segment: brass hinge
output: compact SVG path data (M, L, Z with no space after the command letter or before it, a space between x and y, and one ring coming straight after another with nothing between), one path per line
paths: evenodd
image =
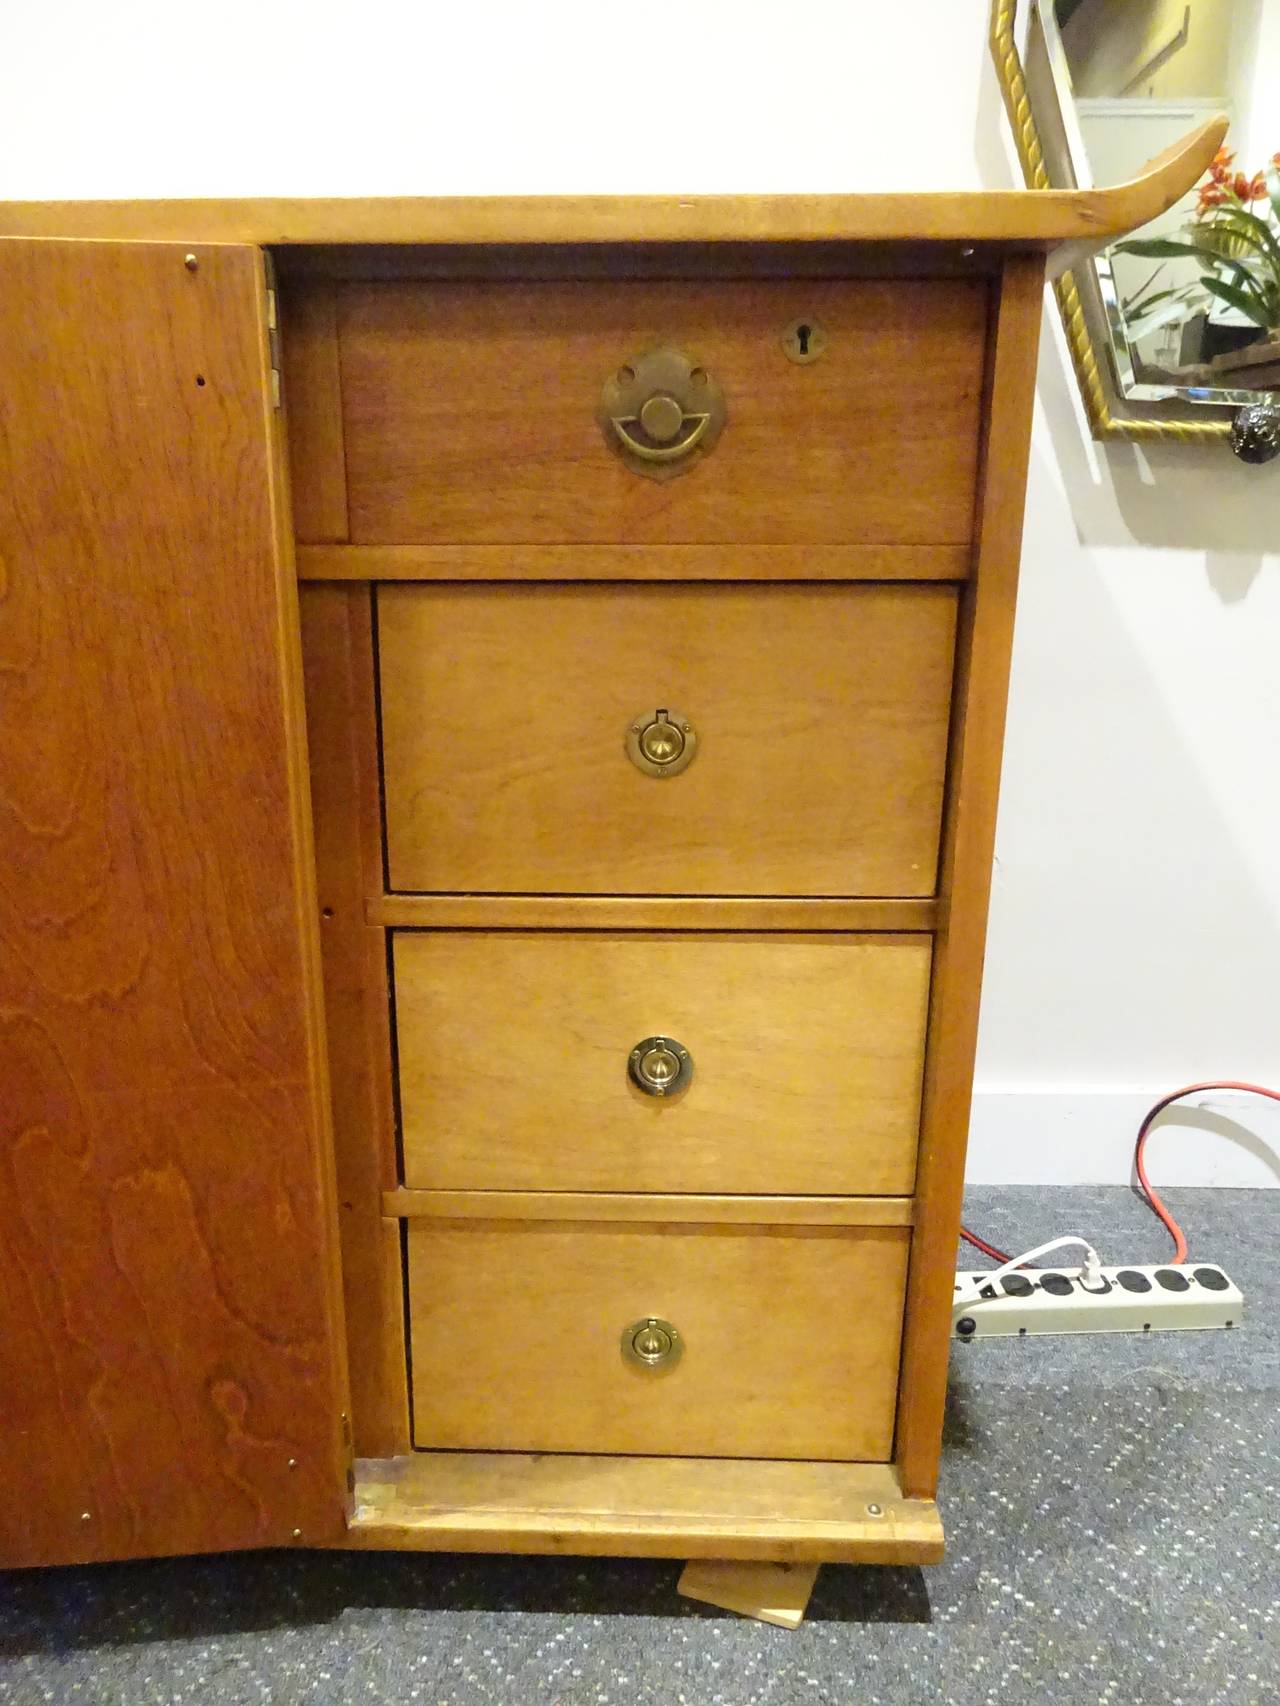
M282 405L282 373L278 302L278 295L274 265L270 253L264 251L267 326L271 392L273 407L278 411Z

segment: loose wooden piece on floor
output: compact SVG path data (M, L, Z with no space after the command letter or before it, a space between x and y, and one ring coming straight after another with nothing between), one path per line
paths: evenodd
M784 1628L795 1629L801 1624L821 1564L812 1562L780 1563L772 1561L699 1559L686 1562L677 1585L679 1594Z

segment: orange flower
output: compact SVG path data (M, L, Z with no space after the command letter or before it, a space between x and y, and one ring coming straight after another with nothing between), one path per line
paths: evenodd
M1212 183L1200 186L1198 199L1197 214L1202 215L1211 208L1220 205L1225 201L1227 192L1219 186Z
M1217 152L1209 168L1209 178L1214 183L1220 184L1226 182L1229 176L1229 168L1235 160L1235 152L1222 146Z
M1236 172L1231 187L1236 198L1241 201L1249 200L1250 182L1242 172Z
M1255 201L1263 199L1267 193L1264 173L1260 171L1254 175L1249 186L1249 195L1244 199Z

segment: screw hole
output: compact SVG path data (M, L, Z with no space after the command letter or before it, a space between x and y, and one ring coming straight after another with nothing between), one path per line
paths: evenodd
M706 385L708 378L706 370L701 367L694 367L690 373L690 380L692 384L700 387Z
M635 370L631 367L625 365L618 370L617 377L617 383L624 386L631 384L636 379Z
M322 917L326 919L332 919L334 915L334 909L329 906L322 907Z
M204 387L206 383L205 375L200 374L195 375L195 382L198 387Z

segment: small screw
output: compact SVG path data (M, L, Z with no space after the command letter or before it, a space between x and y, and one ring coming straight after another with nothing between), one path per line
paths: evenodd
M82 1523L89 1523L92 1519L92 1513L88 1511L83 1511L80 1518Z
M877 1503L869 1503L866 1507L866 1511L869 1516L877 1518L883 1516L883 1508Z
M299 1528L294 1528L292 1532L292 1537L296 1540L302 1539L302 1530Z
M291 1470L296 1470L298 1467L298 1460L292 1457L287 1460L287 1467Z
M970 246L968 247L964 247L961 252L963 258L972 258L975 253L974 247Z
M184 258L184 265L188 271L195 272L198 267L198 258L196 254L192 253L188 253Z

